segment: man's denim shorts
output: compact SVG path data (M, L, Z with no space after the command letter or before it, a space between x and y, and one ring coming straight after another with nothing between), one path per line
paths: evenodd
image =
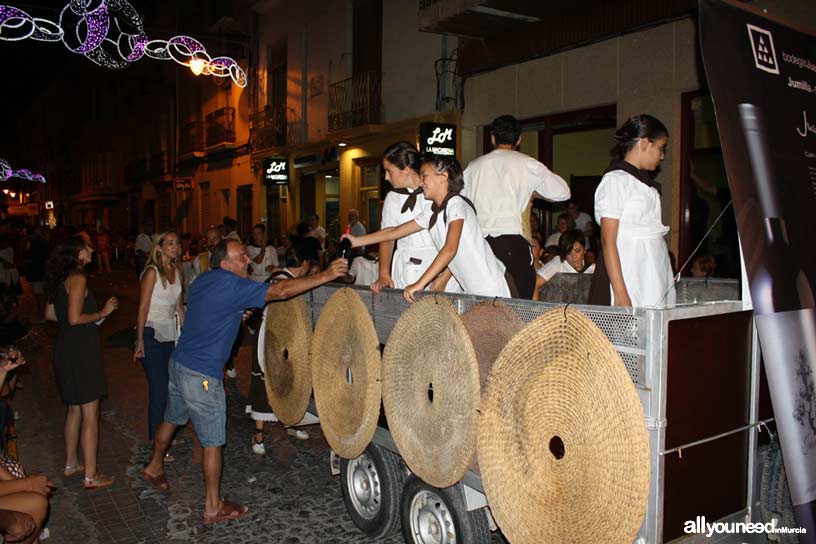
M226 400L222 380L214 378L188 368L178 363L171 358L169 362L169 376L168 397L164 420L174 425L183 426L191 419L202 447L214 447L223 446L226 442Z

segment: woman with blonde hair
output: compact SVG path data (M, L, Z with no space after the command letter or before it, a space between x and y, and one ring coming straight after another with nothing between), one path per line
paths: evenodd
M168 364L178 336L177 331L176 314L180 325L184 322L184 309L182 296L183 274L180 264L180 239L176 232L166 231L156 237L140 281L140 301L138 310L136 330L137 334L134 356L134 361L141 359L148 382L149 391L148 418L148 432L149 440L153 440L155 432L163 418L167 401L169 377Z

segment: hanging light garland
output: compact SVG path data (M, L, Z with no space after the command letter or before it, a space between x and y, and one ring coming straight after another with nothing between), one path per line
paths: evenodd
M61 11L58 22L33 17L14 6L0 5L0 41L19 41L27 39L48 42L61 42L72 52L82 55L99 66L111 69L121 69L145 56L159 60L172 60L191 69L196 75L211 75L217 77L229 77L242 89L247 83L246 72L230 57L211 57L200 42L188 36L177 36L167 40L149 40L144 31L142 20L134 8L125 0L70 0Z
M4 182L13 177L25 179L31 181L36 181L45 184L46 180L42 174L34 173L27 169L13 170L8 162L4 159L0 158L0 182Z

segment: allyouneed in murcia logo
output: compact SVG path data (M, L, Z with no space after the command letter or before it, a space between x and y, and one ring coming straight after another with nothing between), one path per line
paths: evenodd
M767 523L753 522L720 522L710 523L706 522L705 516L698 516L693 520L686 521L684 525L684 532L687 534L704 534L707 538L711 538L715 534L788 534L806 534L806 529L800 527L794 528L778 526L779 519L774 519Z

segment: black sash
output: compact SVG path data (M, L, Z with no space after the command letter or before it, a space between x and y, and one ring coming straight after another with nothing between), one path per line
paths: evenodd
M473 210L476 214L476 210L474 204L466 197L458 193L449 193L438 208L435 204L432 204L432 216L429 222L429 229L433 227L437 220L437 217L440 212L443 212L443 220L446 226L447 224L447 213L446 209L449 201L454 197L461 197Z
M401 209L401 213L404 213L409 210L413 211L416 204L417 198L420 194L424 194L421 187L412 191L407 188L395 188L391 189L396 193L405 195L409 195L403 205Z

